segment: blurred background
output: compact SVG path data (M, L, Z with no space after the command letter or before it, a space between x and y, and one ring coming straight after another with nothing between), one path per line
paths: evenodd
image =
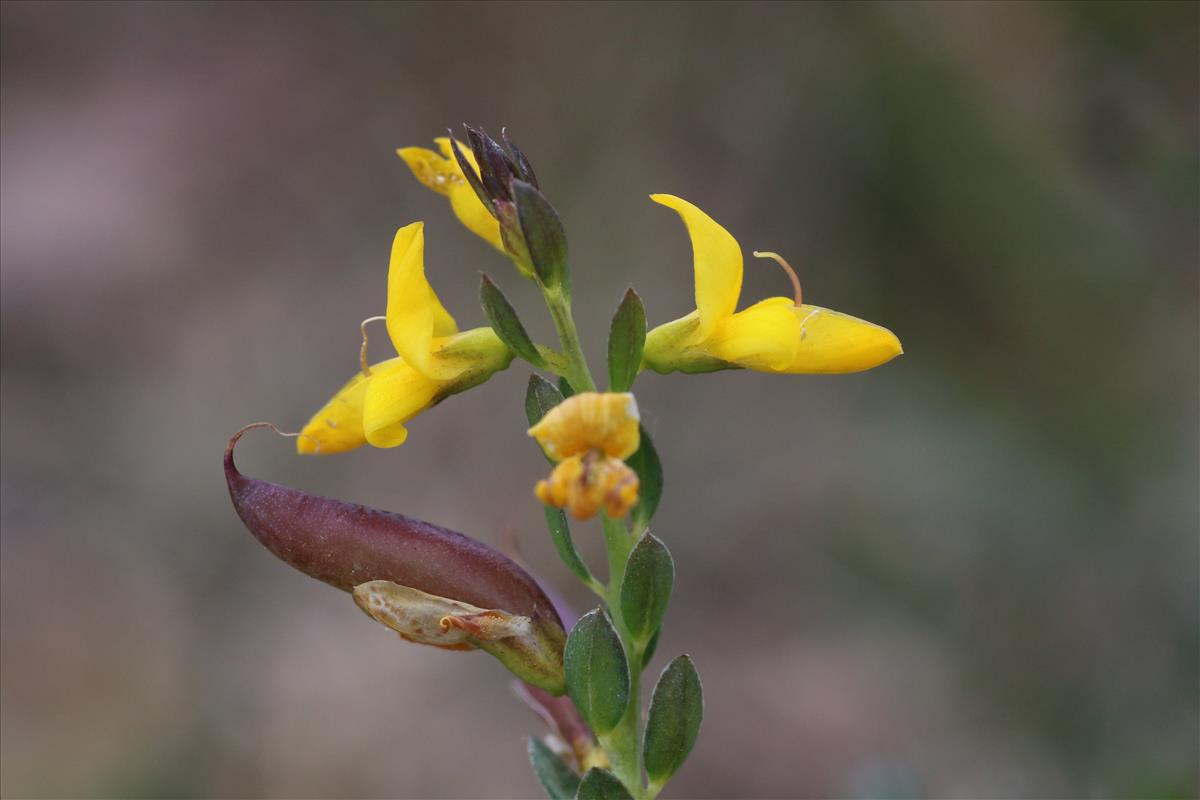
M670 191L701 205L750 249L777 249L801 269L806 300L879 322L899 333L907 355L879 370L853 376L643 375L636 390L666 467L666 493L655 527L676 555L678 583L652 676L676 653L691 652L705 681L707 712L698 746L667 797L1191 798L1197 796L1198 618L1198 5L1194 3L782 4L5 4L2 12L2 526L0 788L6 797L528 797L538 794L522 739L541 730L493 660L403 644L337 592L284 567L249 537L231 509L218 462L229 434L260 418L296 430L356 368L360 319L384 311L387 255L395 228L425 219L429 278L463 326L478 326L478 269L495 276L543 342L552 332L532 286L453 219L444 200L418 185L395 154L465 120L514 133L568 226L580 326L598 368L611 312L627 284L642 292L653 325L692 309L691 248L677 217L645 196ZM417 419L403 448L305 459L265 432L244 440L238 463L249 474L435 521L496 545L513 537L533 570L583 608L590 602L556 560L530 489L545 465L523 430L524 367L518 365ZM791 290L775 265L748 260L742 305ZM599 528L575 526L585 552L600 557Z

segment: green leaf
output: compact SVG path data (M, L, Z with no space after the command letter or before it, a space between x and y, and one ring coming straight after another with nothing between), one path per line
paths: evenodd
M500 339L519 356L535 366L545 368L546 362L524 328L515 310L499 288L485 273L481 273L480 302L493 330Z
M697 737L703 716L703 703L701 682L690 657L682 655L672 661L663 671L654 690L645 731L644 754L645 769L652 782L661 786L681 767L692 749Z
M587 771L579 785L578 790L575 796L576 800L632 800L632 795L614 774L608 770L594 767Z
M594 583L594 579L573 543L565 513L560 509L547 506L544 511L548 527L555 547L561 559L570 570L574 574L586 583Z
M525 409L528 421L530 426L536 425L548 411L563 401L563 395L554 385L537 373L532 373L528 382L525 400Z
M658 646L662 630L661 626L650 639L643 649L642 662L642 671L647 668Z
M629 556L620 589L620 604L622 617L629 631L639 643L646 643L658 630L667 607L673 586L674 568L672 557L663 542L647 531L636 544Z
M566 271L567 243L564 229L556 212L544 195L532 185L520 180L512 180L511 187L519 224L534 268L543 286L554 289L561 285Z
M652 441L644 426L640 426L640 448L625 461L635 472L639 479L639 500L632 513L633 530L635 534L647 529L661 499L663 479L662 466Z
M580 778L540 739L530 738L528 744L528 752L531 763L539 782L551 800L570 800L574 798L580 785Z
M558 382L558 388L561 394L564 398L568 398L577 393L565 377L561 377Z
M609 392L626 392L631 388L640 368L646 333L646 320L644 307L639 296L633 288L628 288L612 319L608 344Z
M629 702L630 674L627 660L620 639L612 624L602 610L597 608L582 617L568 636L564 654L564 664L568 693L582 716L597 734L605 734L616 726L623 715Z

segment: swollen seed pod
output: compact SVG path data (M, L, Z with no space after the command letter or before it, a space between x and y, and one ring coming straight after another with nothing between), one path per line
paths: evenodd
M538 664L525 669L501 659L517 676L554 694L563 693L561 662L566 633L550 599L530 575L503 554L467 536L406 516L320 496L242 475L233 461L234 446L247 430L266 425L260 423L243 428L230 439L224 455L225 474L234 508L250 532L273 554L303 573L347 592L373 581L386 581L431 595L484 609L495 609L529 618L538 645Z

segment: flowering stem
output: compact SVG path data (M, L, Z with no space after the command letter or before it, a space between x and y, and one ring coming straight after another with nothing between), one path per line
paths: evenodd
M633 539L623 520L613 519L601 513L609 566L609 582L600 594L620 638L629 666L630 682L629 703L618 725L600 739L611 760L614 773L636 800L649 796L642 780L641 745L641 705L640 684L643 650L628 630L620 611L620 590L628 558L633 545ZM587 364L573 317L569 298L559 289L549 289L543 286L543 294L557 332L566 362L562 374L576 392L595 391L595 384Z
M610 567L610 575L606 604L626 654L630 677L629 702L624 715L614 729L601 738L612 760L614 772L635 798L642 798L644 794L641 776L641 724L640 680L643 651L629 632L621 613L620 589L632 543L628 530L620 520L613 519L601 513Z
M574 321L569 300L560 290L544 289L543 293L566 358L566 363L563 375L577 392L592 391L596 388L585 358Z

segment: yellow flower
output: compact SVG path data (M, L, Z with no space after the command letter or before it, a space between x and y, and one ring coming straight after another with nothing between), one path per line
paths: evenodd
M651 330L646 337L643 366L661 373L676 371L695 373L730 368L743 368L782 374L859 372L882 364L903 353L900 343L891 330L836 311L800 303L799 284L785 261L773 254L757 254L777 259L792 276L796 289L796 298L772 297L736 312L742 282L743 260L740 245L727 231L698 208L679 197L656 193L650 199L679 213L693 242L696 309L689 315Z
M351 379L303 428L297 444L298 452L327 454L347 451L368 443L379 448L401 445L407 437L406 422L446 397L480 384L495 372L506 368L514 356L489 326L460 332L425 277L423 259L423 223L417 222L400 229L394 239L389 268L386 325L391 340L399 356L373 365Z
M637 503L639 484L637 475L622 461L637 452L640 442L639 419L636 401L632 394L586 392L571 397L549 411L528 433L536 439L548 458L558 463L547 480L539 481L534 492L544 504L567 509L578 519L587 519L595 515L602 506L613 519L623 517Z
M466 228L482 238L502 253L506 253L502 240L498 221L484 205L466 179L451 149L450 137L439 137L434 140L441 154L422 147L409 147L397 149L397 153L405 162L419 181L427 187L449 198L454 213ZM460 152L478 173L478 165L469 148L455 141Z

